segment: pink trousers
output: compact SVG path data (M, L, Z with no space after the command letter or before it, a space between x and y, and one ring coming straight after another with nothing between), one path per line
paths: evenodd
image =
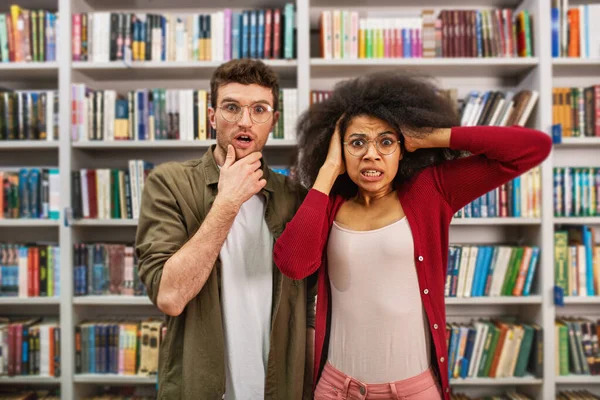
M314 400L362 400L366 399L391 400L440 400L443 398L433 370L430 368L422 373L410 378L394 382L387 383L371 384L364 383L346 375L340 371L334 368L331 364L327 363L324 368L316 388L314 395Z

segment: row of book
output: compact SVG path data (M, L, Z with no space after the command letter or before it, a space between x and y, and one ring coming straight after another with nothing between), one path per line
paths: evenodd
M60 248L56 245L35 245L8 243L0 243L0 297L58 297L60 293Z
M20 168L0 170L0 182L2 186L0 193L0 219L15 219L19 218L48 219L58 220L60 212L60 183L59 170L54 168Z
M140 375L145 376L156 375L158 370L158 357L160 344L166 333L166 325L163 321L147 320L143 321L92 321L79 324L75 329L75 373L93 373L104 374L108 373L122 375Z
M556 395L556 400L600 400L600 396L596 395L591 392L587 390L583 390L579 390L561 391Z
M117 169L82 169L78 171L73 171L71 176L72 184L72 205L73 219L124 219L139 218L139 214L145 179L153 168L153 164L142 160L128 160L128 169L123 170Z
M594 85L589 87L553 88L552 92L553 130L553 136L556 142L556 136L563 137L587 137L600 136L600 85Z
M535 324L516 323L516 321L495 319L497 320L480 320L465 324L449 323L446 327L446 336L448 343L448 362L449 376L455 378L482 377L498 378L503 377L522 377L529 373L538 378L542 378L543 356L543 329Z
M146 296L146 289L138 274L137 261L133 244L78 243L73 246L74 256L74 296L95 295L113 295Z
M0 397L13 400L60 400L60 390L57 388L46 388L42 387L32 388L24 388L17 385L12 385L8 386L6 385L0 388Z
M22 8L17 5L10 5L10 12L0 14L0 62L35 62L56 61L56 56L58 29L58 13L46 10L31 10Z
M556 340L555 345L556 347L555 351L558 356L556 362L556 374L561 376L574 374L579 375L600 375L600 349L599 345L600 329L600 321L595 322L589 319L575 318L558 318L555 323Z
M51 320L45 321L40 318L12 319L2 318L0 322L0 375L16 376L25 375L36 375L57 377L61 375L60 364L60 347L61 343L60 336L60 328L58 322Z
M539 258L539 246L504 246L450 245L449 251L445 290L445 297L515 296L529 296L531 288Z
M73 61L107 62L112 61L225 61L238 58L291 59L295 57L295 9L293 3L287 3L283 8L234 11L229 8L209 14L176 14L116 13L103 12L77 13L72 15L72 30L73 36L72 49Z
M455 218L521 217L530 218L541 218L541 167L537 166L520 176L478 198L464 207L455 214Z
M505 92L501 91L471 91L463 101L462 106L459 111L461 126L474 126L478 125L497 126L509 126L516 125L525 126L539 97L539 93L534 90L522 90L517 92L510 90Z
M558 217L579 217L600 215L600 168L587 167L555 167L553 170L553 189L554 215Z
M321 57L328 59L411 58L456 57L529 57L533 55L531 17L526 9L514 15L512 9L479 10L440 10L436 17L434 10L424 10L418 15L383 18L360 18L357 11L335 9L322 11L320 17L320 35Z
M204 90L185 90L154 88L130 91L125 95L118 94L116 90L93 90L82 84L72 84L73 99L71 108L72 116L71 136L73 141L100 140L104 141L123 140L145 141L162 140L204 140L216 138L216 133L209 121L208 109L211 105L210 91ZM278 108L280 116L271 133L273 138L290 139L295 138L294 126L298 115L297 89L293 88L280 89ZM265 123L273 123L272 119Z
M59 131L58 126L59 119L58 98L58 94L57 90L37 91L22 90L12 91L0 89L0 140L39 140L54 141L58 140Z
M574 6L569 6L569 0L553 0L551 11L551 25L552 57L572 57L591 58L600 57L600 29L596 27L596 23L600 18L600 4L578 4Z
M597 229L584 225L582 226L558 226L554 234L555 285L563 290L565 296L594 296L600 293L600 244L594 243L594 236Z

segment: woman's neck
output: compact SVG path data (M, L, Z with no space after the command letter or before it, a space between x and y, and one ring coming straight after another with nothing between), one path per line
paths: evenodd
M354 200L355 202L364 206L369 207L375 205L380 202L388 198L395 191L391 185L376 192L370 192L364 191L360 189L359 190Z

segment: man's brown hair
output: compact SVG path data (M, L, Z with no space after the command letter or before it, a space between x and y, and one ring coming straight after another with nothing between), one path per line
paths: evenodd
M211 79L211 102L214 109L217 105L217 92L220 87L230 83L238 83L246 85L254 84L271 89L273 97L273 108L278 111L279 93L279 82L277 74L268 66L259 60L247 59L234 59L219 66L214 72Z

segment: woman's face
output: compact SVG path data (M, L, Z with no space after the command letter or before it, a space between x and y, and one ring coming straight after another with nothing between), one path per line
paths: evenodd
M344 134L344 153L347 174L362 192L369 194L387 193L391 188L399 167L399 163L402 158L402 152L399 140L399 134L386 122L377 118L369 116L357 116L351 120Z

